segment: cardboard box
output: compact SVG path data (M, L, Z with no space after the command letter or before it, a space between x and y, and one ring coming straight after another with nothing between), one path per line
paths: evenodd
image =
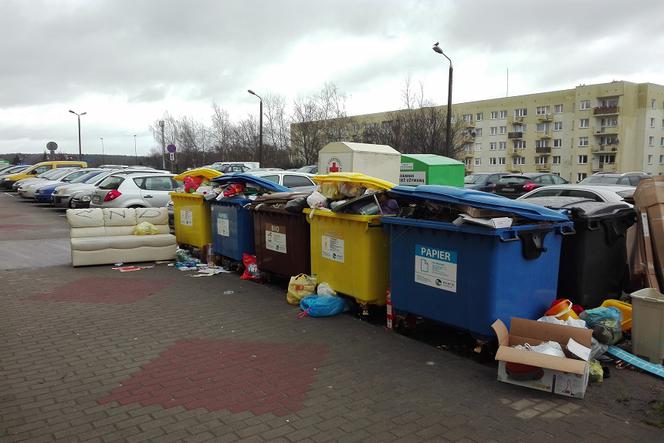
M649 224L649 228L656 270L659 279L660 287L664 286L664 176L656 176L651 179L642 180L639 184L634 194L635 205L643 212L647 213Z
M540 322L512 317L509 332L502 320L496 320L492 326L498 339L499 347L495 359L499 361L498 380L507 383L576 398L583 398L587 387L589 372L588 362L584 360L590 352L592 331L588 329ZM566 357L553 356L528 350L514 349L513 345L537 345L546 341L557 341L566 352ZM514 373L514 368L527 369L527 372Z

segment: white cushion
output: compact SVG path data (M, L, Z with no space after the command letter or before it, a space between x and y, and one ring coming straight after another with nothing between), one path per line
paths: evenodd
M104 226L104 217L102 209L98 208L94 208L92 209L68 209L66 212L67 220L72 228L85 227L100 227Z
M111 237L84 237L80 238L71 238L71 250L89 251L93 251L105 249L109 249L109 244L108 239Z
M167 208L135 208L136 218L136 224L139 224L143 222L148 222L154 225L168 225L168 212Z
M70 238L94 237L106 236L106 229L102 226L97 227L85 227L71 228L70 233Z
M136 225L136 216L134 208L103 208L104 221L104 225L108 227L109 226L131 226Z
M129 249L142 246L158 247L171 245L175 243L175 239L173 235L169 234L158 234L154 235L132 235L112 236L106 237L109 248L120 249Z

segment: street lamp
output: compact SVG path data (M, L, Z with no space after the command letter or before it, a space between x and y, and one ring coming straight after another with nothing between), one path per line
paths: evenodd
M102 164L103 164L105 160L104 145L104 141L103 137L100 137L102 152Z
M453 72L453 67L451 59L447 56L439 46L439 42L436 42L432 48L435 52L444 56L449 62L448 87L448 103L447 107L446 130L446 155L453 155L451 144L451 126L452 104L452 94Z
M137 147L137 143L136 139L137 135L135 133L133 136L134 140L135 156L135 162L137 166L138 164Z
M165 124L164 120L159 120L159 125L161 129L162 149L162 169L166 171L165 143L164 128Z
M262 98L253 91L251 90L246 91L260 99L259 116L259 164L262 168L263 165L262 162L263 140L263 102Z
M72 110L69 110L69 112L76 115L77 116L78 124L78 135L79 155L79 161L82 161L82 157L81 138L81 124L80 117L87 114L87 112L83 112L79 114Z

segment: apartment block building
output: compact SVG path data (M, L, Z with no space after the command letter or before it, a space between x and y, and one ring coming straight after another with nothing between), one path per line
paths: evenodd
M581 85L571 89L453 104L454 118L463 118L464 146L461 156L468 172L552 172L575 183L596 172L615 172L644 171L653 175L664 175L664 86L650 83L634 83L622 81L591 85ZM389 124L389 112L352 116L354 124L367 125Z

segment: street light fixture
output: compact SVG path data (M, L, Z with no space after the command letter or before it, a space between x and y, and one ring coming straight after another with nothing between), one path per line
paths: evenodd
M446 150L445 154L449 156L453 155L451 144L451 126L452 104L452 94L453 72L453 67L451 59L447 56L439 46L439 42L437 42L432 46L433 51L444 56L449 62L448 87L448 99L447 110L446 127Z
M87 112L78 113L72 110L69 110L69 112L76 115L77 116L78 124L78 135L79 155L79 161L82 161L82 157L81 138L81 122L80 117L87 114Z
M259 164L262 168L263 165L262 163L263 141L263 102L262 98L253 91L249 89L247 92L255 96L260 99L259 112L259 160Z

